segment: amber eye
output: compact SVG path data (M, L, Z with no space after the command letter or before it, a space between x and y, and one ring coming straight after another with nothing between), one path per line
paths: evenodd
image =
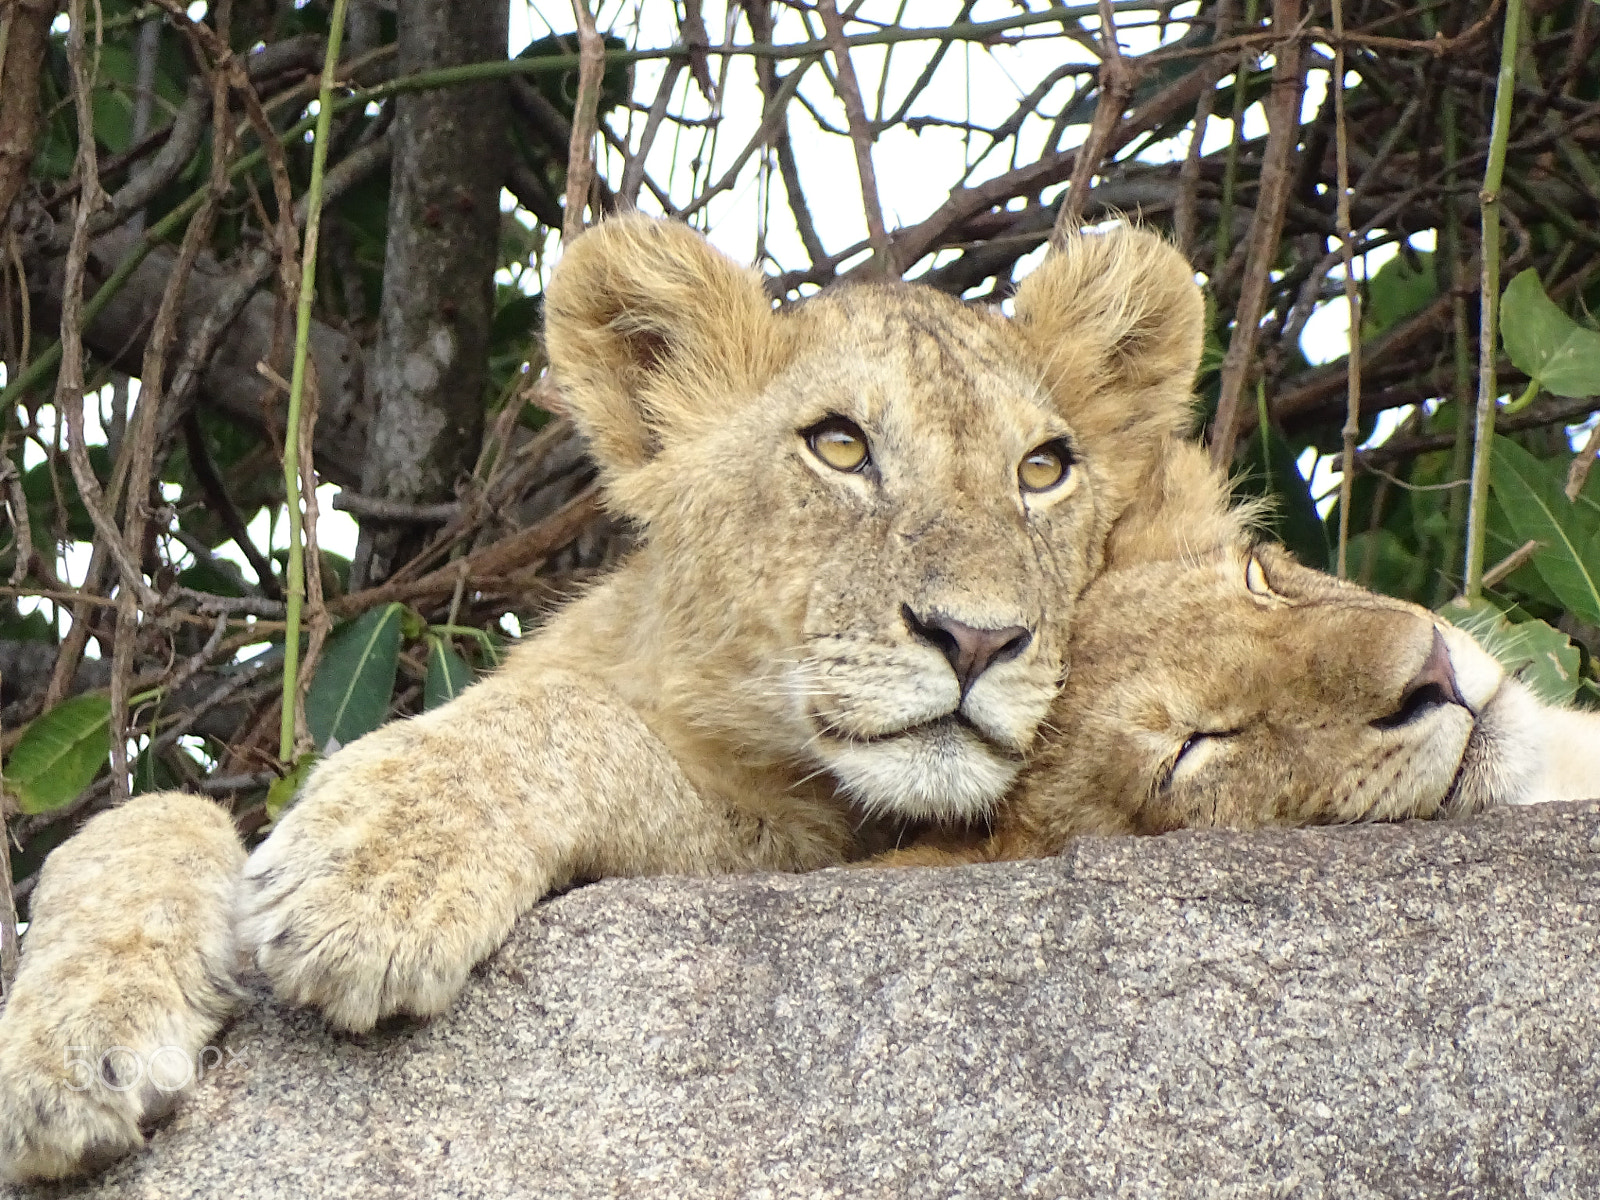
M801 432L814 455L826 465L841 472L852 473L861 471L870 460L866 436L856 424L841 416L832 415Z
M1027 492L1042 492L1055 487L1067 477L1074 459L1072 452L1064 440L1055 439L1036 448L1027 455L1018 466L1018 478L1021 488Z

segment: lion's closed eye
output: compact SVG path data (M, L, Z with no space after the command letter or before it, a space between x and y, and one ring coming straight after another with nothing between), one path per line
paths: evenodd
M1181 744L1169 762L1161 777L1160 791L1169 791L1174 784L1202 769L1214 754L1221 743L1240 734L1244 730L1235 728L1192 732Z
M1247 592L1256 603L1264 607L1275 607L1279 605L1292 602L1290 597L1285 595L1274 587L1262 557L1253 551L1248 554L1245 564L1244 581Z

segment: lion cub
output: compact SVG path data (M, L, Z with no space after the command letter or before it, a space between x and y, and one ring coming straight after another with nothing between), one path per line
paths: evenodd
M610 505L638 525L642 545L618 571L524 643L501 670L442 707L371 733L329 757L241 873L233 934L286 1002L318 1006L333 1024L359 1031L391 1013L438 1014L521 914L550 891L587 876L811 869L854 855L862 813L894 820L982 817L1007 790L1030 753L1063 673L1075 598L1099 568L1107 532L1187 421L1204 309L1188 263L1155 235L1134 230L1077 239L1023 281L1011 320L909 284L840 287L780 314L755 273L734 265L684 226L627 215L586 233L568 248L546 293L547 350L567 406L592 446ZM13 1001L0 1020L0 1169L14 1177L57 1176L139 1145L139 1126L160 1100L147 1088L118 1088L112 1046L191 1061L220 1021L214 929L216 910L146 903L184 855L193 896L232 888L236 866L222 849L190 854L192 838L213 838L217 815L203 800L144 797L91 823L48 866L35 901L53 915L30 934ZM108 932L142 952L108 962ZM103 903L91 903L89 876L117 882ZM141 826L154 805L166 806L158 837ZM79 987L85 970L106 986Z
M1469 814L1494 805L1600 798L1600 714L1544 705L1466 633L1426 610L1366 591L1300 565L1274 546L1220 550L1199 561L1174 560L1108 574L1088 592L1070 648L1074 668L1050 718L1055 732L1003 808L991 850L997 858L1032 857L1059 851L1069 838L1081 833L1155 833L1179 828L1293 826Z

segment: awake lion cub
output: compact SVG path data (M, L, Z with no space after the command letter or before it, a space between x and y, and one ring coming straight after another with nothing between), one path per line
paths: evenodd
M441 708L382 728L331 755L243 870L232 934L286 1002L319 1006L333 1024L358 1031L393 1013L438 1014L521 913L551 891L586 876L811 869L850 857L863 813L893 820L982 817L1008 789L1031 749L1063 674L1074 599L1098 569L1108 531L1187 421L1204 311L1188 262L1154 235L1132 229L1072 240L1020 285L1013 321L911 284L846 286L775 313L757 274L734 265L684 226L625 215L586 233L567 250L546 294L548 355L572 417L590 442L610 505L639 526L642 546L610 577L520 646L502 669ZM205 801L165 794L98 817L50 859L35 895L38 917L0 1033L0 1169L14 1178L59 1176L134 1147L165 1089L120 1086L156 1056L189 1063L217 1028L230 991L215 905L172 905L160 881L187 880L189 897L230 890L237 871L233 837Z

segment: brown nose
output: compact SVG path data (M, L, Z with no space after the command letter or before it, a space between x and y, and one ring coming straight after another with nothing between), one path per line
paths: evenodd
M935 612L921 618L907 606L903 606L903 613L912 634L939 650L950 664L957 678L963 699L974 681L992 664L1017 656L1031 641L1031 632L1024 627L1012 626L995 629L981 629Z
M1417 673L1403 688L1396 707L1389 715L1371 723L1378 728L1396 728L1412 722L1438 706L1448 704L1469 707L1460 693L1446 644L1441 632L1435 626L1429 655Z

